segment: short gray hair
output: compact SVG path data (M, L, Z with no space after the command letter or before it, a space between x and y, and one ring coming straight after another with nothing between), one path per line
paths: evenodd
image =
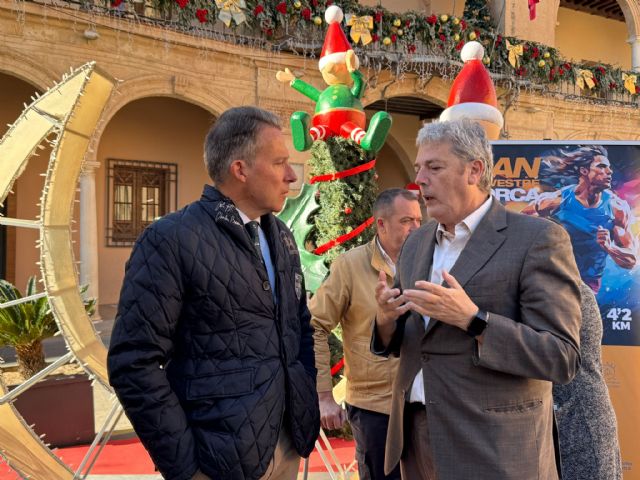
M233 160L242 159L251 164L255 158L258 134L264 126L270 126L281 129L280 120L275 114L253 106L243 106L230 109L224 112L213 125L207 134L204 147L204 160L209 176L216 184L223 183L228 174L229 168Z
M490 192L493 178L493 155L491 146L481 125L469 119L459 119L461 120L435 122L424 125L418 133L416 143L418 147L430 143L449 144L452 153L457 157L467 163L477 159L483 162L485 169L479 184L479 188L488 193Z
M380 192L375 201L373 207L373 215L375 219L390 215L394 203L396 198L401 197L409 201L415 201L419 203L419 199L417 194L408 190L400 188L391 188Z

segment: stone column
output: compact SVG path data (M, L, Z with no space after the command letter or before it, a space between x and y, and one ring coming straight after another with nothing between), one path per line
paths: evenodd
M631 46L632 54L632 69L636 72L640 72L640 35L636 35L629 38L627 41Z
M99 304L99 274L98 251L97 211L96 202L95 172L101 163L89 161L83 165L83 170L80 177L80 284L89 286L85 294L88 297L97 298ZM97 309L92 318L95 321L101 319Z

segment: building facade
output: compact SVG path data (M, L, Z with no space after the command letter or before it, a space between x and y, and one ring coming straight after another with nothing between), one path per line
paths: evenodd
M13 122L33 95L44 91L71 69L92 60L119 82L93 138L79 186L75 251L82 282L90 285L90 292L104 307L117 303L124 265L136 236L147 223L198 198L203 185L209 181L201 158L204 135L217 116L230 107L249 104L272 110L288 125L288 118L295 110L313 111L313 103L274 78L277 71L287 67L313 85L323 86L317 66L317 50L277 47L277 39L240 40L219 25L186 33L154 20L152 6L134 3L95 9L71 2L29 2L0 0L0 126ZM527 82L511 82L498 75L498 97L505 120L503 139L581 139L640 140L638 95L625 97L587 94L576 89L555 87L555 93ZM540 2L535 20L530 20L526 2L506 0L489 3L497 32L556 48L570 61L615 64L626 70L640 70L639 8L632 0L619 2L618 17L607 18L604 12L586 13L580 5ZM375 51L361 69L370 83L363 102L369 116L376 110L387 109L393 114L394 125L377 163L380 187L403 186L412 181L415 135L422 122L435 118L446 105L453 73L432 56L397 61L398 55L376 63ZM3 226L0 235L0 275L22 288L30 275L38 274L37 232ZM47 145L31 160L4 205L5 216L22 219L36 218L50 149ZM461 17L464 5L450 1L408 1L367 2L397 12L418 11L427 16L445 14ZM290 150L300 180L291 193L295 195L309 172L305 163L309 154ZM323 26L315 34L321 43Z

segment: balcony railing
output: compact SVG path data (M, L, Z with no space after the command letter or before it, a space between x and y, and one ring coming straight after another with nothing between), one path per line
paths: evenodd
M605 105L636 108L640 107L640 81L636 81L637 93L631 94L623 85L625 77L632 74L607 65L566 63L554 49L538 43L522 41L516 38L502 38L497 32L471 27L465 31L458 23L445 25L441 17L419 17L414 11L403 16L385 11L385 15L395 15L401 19L402 24L421 21L422 37L415 32L410 43L404 37L387 45L383 43L383 35L398 31L397 27L384 28L380 22L372 32L377 41L354 47L362 65L375 71L390 70L398 79L412 73L425 81L434 76L453 79L463 65L458 56L459 50L471 31L475 31L479 40L485 45L488 68L498 86L516 92L525 92ZM309 58L318 58L322 47L326 25L318 25L308 20L303 22L299 10L285 15L273 15L267 19L268 25L249 18L257 10L250 8L246 9L247 21L229 28L215 18L218 11L215 2L209 0L204 21L198 18L196 5L187 3L202 0L184 0L186 8L181 8L178 0L113 0L111 4L93 0L30 0L35 3L65 10L75 10L135 23L169 29L189 35L279 52L289 52ZM510 64L509 54L504 44L508 42L525 45L525 52L517 68ZM576 81L578 75L586 69L591 71L596 86L579 88ZM262 0L255 5L274 3L274 0ZM346 0L342 3L353 4L353 0Z

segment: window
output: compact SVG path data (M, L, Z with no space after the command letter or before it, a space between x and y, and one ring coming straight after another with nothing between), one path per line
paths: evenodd
M118 160L110 159L108 163L107 188L108 221L107 230L107 246L131 246L146 227L156 219L177 208L177 164Z

